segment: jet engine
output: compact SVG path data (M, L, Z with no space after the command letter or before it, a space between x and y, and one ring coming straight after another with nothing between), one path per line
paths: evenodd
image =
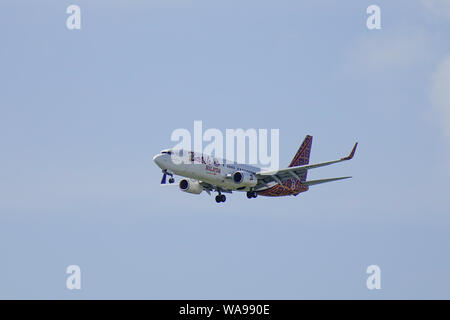
M253 174L246 172L241 171L237 171L233 174L232 178L234 183L245 187L252 187L256 186L257 182L256 178Z
M200 194L203 190L203 188L198 181L195 180L183 179L179 181L179 188L183 191L189 193L196 194Z

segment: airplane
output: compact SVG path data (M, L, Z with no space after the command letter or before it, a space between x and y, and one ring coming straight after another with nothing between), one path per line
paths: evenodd
M249 199L259 196L275 197L291 195L296 196L300 193L308 191L310 186L351 178L351 176L306 181L308 170L334 164L353 159L358 143L356 143L348 156L336 160L313 164L309 164L310 153L312 144L312 136L307 135L288 167L283 169L266 171L254 166L234 162L230 163L204 154L191 151L167 149L154 156L153 160L162 170L163 174L161 184L166 184L167 176L170 176L169 183L174 183L174 175L185 177L179 181L178 185L181 191L193 194L199 194L205 191L209 194L217 192L215 199L217 203L225 202L227 197L223 194L235 191L246 192Z

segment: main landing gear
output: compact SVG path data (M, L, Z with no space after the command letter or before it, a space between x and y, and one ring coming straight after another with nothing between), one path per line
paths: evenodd
M248 191L247 194L247 198L249 199L258 197L257 196L257 195L255 191Z
M222 195L219 191L219 193L215 198L215 199L217 203L224 202L226 201L226 197L223 193Z

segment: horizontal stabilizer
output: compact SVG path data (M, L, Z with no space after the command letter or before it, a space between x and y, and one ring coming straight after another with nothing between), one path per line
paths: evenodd
M335 181L347 179L351 178L351 176L347 176L345 177L330 178L326 179L314 180L302 182L303 185L307 185L308 186L325 183Z

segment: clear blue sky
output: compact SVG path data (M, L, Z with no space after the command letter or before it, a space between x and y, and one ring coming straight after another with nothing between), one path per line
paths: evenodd
M413 1L217 1L195 0L123 1L31 1L3 0L0 7L0 298L267 298L271 299L324 298L450 298L450 41L450 2L445 0ZM314 135L311 161L317 162L347 155L356 139L360 143L354 161L310 172L309 178L354 175L352 180L317 186L297 197L247 199L243 193L232 194L225 204L218 205L207 194L193 195L158 185L162 174L152 161L153 155L172 145L170 134L175 128L192 128L194 120L203 120L204 128L280 128L280 162L287 165L306 134ZM82 271L82 291L68 291L65 286L67 265L78 264ZM66 30L66 9L71 3L81 6L82 30ZM366 27L366 8L373 3L381 7L382 30L369 31ZM381 291L366 289L366 268L373 263L381 266Z

